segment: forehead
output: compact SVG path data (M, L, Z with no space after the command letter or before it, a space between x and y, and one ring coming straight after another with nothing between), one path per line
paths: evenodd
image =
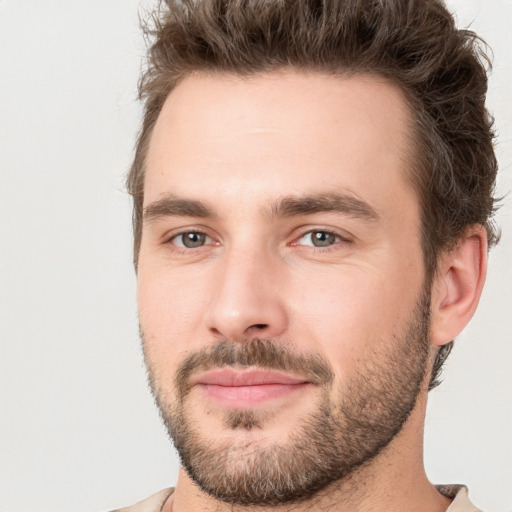
M157 121L151 139L146 162L145 205L168 193L208 200L217 198L238 199L241 206L247 204L245 198L250 190L251 201L265 202L269 195L297 194L313 192L323 192L341 187L371 202L375 199L391 198L400 189L410 189L407 179L410 115L406 102L399 88L375 76L344 77L312 73L285 71L245 78L223 74L197 74L184 79L168 97Z

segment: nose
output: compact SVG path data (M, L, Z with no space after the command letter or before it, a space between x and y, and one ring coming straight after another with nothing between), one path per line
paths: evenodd
M218 268L211 300L205 319L208 330L218 338L226 339L236 342L241 342L259 337L274 338L283 334L287 327L288 320L284 301L283 276L279 269L279 262L272 261L272 257L260 251L247 251L243 253L234 251L224 257Z

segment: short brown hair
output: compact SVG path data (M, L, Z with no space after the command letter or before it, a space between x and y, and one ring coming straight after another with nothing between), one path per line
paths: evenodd
M139 83L139 94L145 105L143 124L137 143L135 158L127 180L128 189L134 200L134 258L137 265L141 235L144 191L144 162L152 131L167 96L180 81L194 72L222 72L244 76L287 68L339 75L373 74L393 82L404 92L414 118L412 141L417 157L411 169L411 180L418 193L422 215L422 243L427 279L431 280L436 271L438 253L454 247L470 225L479 224L486 227L490 247L497 241L498 236L492 220L497 163L493 145L492 119L485 107L487 81L485 43L471 31L457 29L452 17L441 0L165 0L145 27L150 43L148 66ZM437 360L432 382L436 380L440 367Z

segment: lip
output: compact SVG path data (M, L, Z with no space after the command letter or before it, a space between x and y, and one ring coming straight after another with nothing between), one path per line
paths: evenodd
M192 384L214 385L232 387L252 386L276 384L287 385L293 385L307 383L307 379L290 374L276 371L255 369L239 370L228 368L221 368L203 373L192 379Z
M287 397L303 389L311 384L306 378L282 372L256 369L239 370L228 368L223 368L205 372L192 379L192 385L198 387L208 399L225 406L239 408L247 408L269 401Z

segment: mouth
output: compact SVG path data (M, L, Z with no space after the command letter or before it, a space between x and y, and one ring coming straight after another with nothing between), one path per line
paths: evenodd
M312 385L310 381L303 377L281 372L257 369L248 369L240 370L229 368L223 368L205 372L193 378L191 384L202 392L205 398L221 405L234 408L248 408L274 400L286 398Z

